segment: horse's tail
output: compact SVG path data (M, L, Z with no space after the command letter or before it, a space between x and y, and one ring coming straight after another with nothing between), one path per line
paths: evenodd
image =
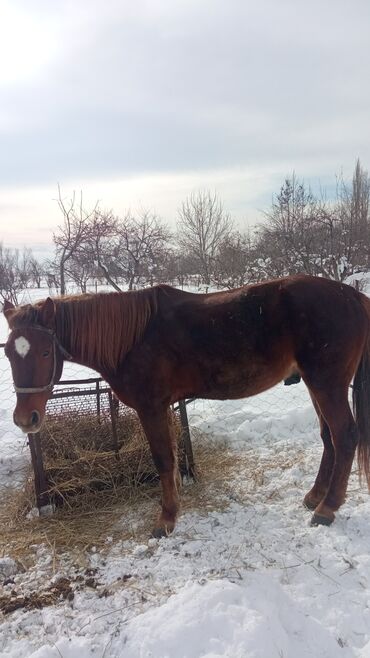
M360 478L365 477L370 491L370 299L362 295L362 301L368 316L369 326L368 335L358 368L355 374L353 384L353 405L354 415L358 430L358 438L357 455Z

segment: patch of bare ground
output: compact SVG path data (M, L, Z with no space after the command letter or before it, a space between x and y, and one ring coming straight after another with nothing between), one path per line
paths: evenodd
M74 597L71 580L68 578L61 577L54 583L49 585L43 589L39 590L34 590L26 594L21 594L15 589L6 594L0 594L0 611L4 614L8 614L16 610L21 609L30 610L35 608L40 609L46 606L54 604L61 600L67 600L72 601Z

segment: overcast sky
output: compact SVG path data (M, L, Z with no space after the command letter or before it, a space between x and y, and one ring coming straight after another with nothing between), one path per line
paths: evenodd
M113 208L117 214L143 207L154 210L167 222L174 225L179 204L193 190L206 187L219 193L226 207L239 222L256 222L285 178L293 171L316 189L320 185L334 189L336 172L350 176L357 156L368 169L370 165L370 0L167 0L70 0L0 0L0 238L8 245L47 244L59 219L55 200L58 182L66 196L82 189L87 206L99 199L103 208Z

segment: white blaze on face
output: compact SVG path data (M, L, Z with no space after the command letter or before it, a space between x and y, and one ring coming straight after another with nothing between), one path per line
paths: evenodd
M19 355L23 358L25 358L31 347L29 342L25 337L21 336L14 340L15 344L15 349L18 355Z

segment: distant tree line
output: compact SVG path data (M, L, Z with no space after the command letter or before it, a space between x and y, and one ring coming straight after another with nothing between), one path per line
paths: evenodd
M183 202L178 212L177 231L172 231L153 213L145 211L120 217L97 206L91 210L84 208L82 197L65 200L60 190L58 202L62 220L53 237L55 257L41 264L33 257L31 250L10 250L0 244L0 298L17 301L18 291L28 286L40 287L43 280L61 294L65 294L70 283L84 293L92 282L105 283L117 290L134 288L166 282L181 286L190 283L229 288L252 282L301 272L341 280L356 272L370 270L370 176L357 161L352 180L349 184L341 177L337 178L336 200L328 202L323 193L318 197L294 174L285 180L279 192L273 196L271 208L265 212L262 223L252 230L238 230L217 195L205 190L194 193Z
M14 303L18 303L18 295L21 290L29 286L40 287L44 274L43 265L34 257L31 249L25 248L23 250L6 248L0 241L0 301L7 299Z
M366 271L370 269L370 218L369 214L370 182L368 174L357 160L352 182L348 185L341 176L337 182L336 202L328 203L323 196L319 199L294 176L286 180L279 193L274 197L271 209L265 215L265 222L257 234L255 244L259 272L265 276L278 276L300 272L341 280L357 271Z

